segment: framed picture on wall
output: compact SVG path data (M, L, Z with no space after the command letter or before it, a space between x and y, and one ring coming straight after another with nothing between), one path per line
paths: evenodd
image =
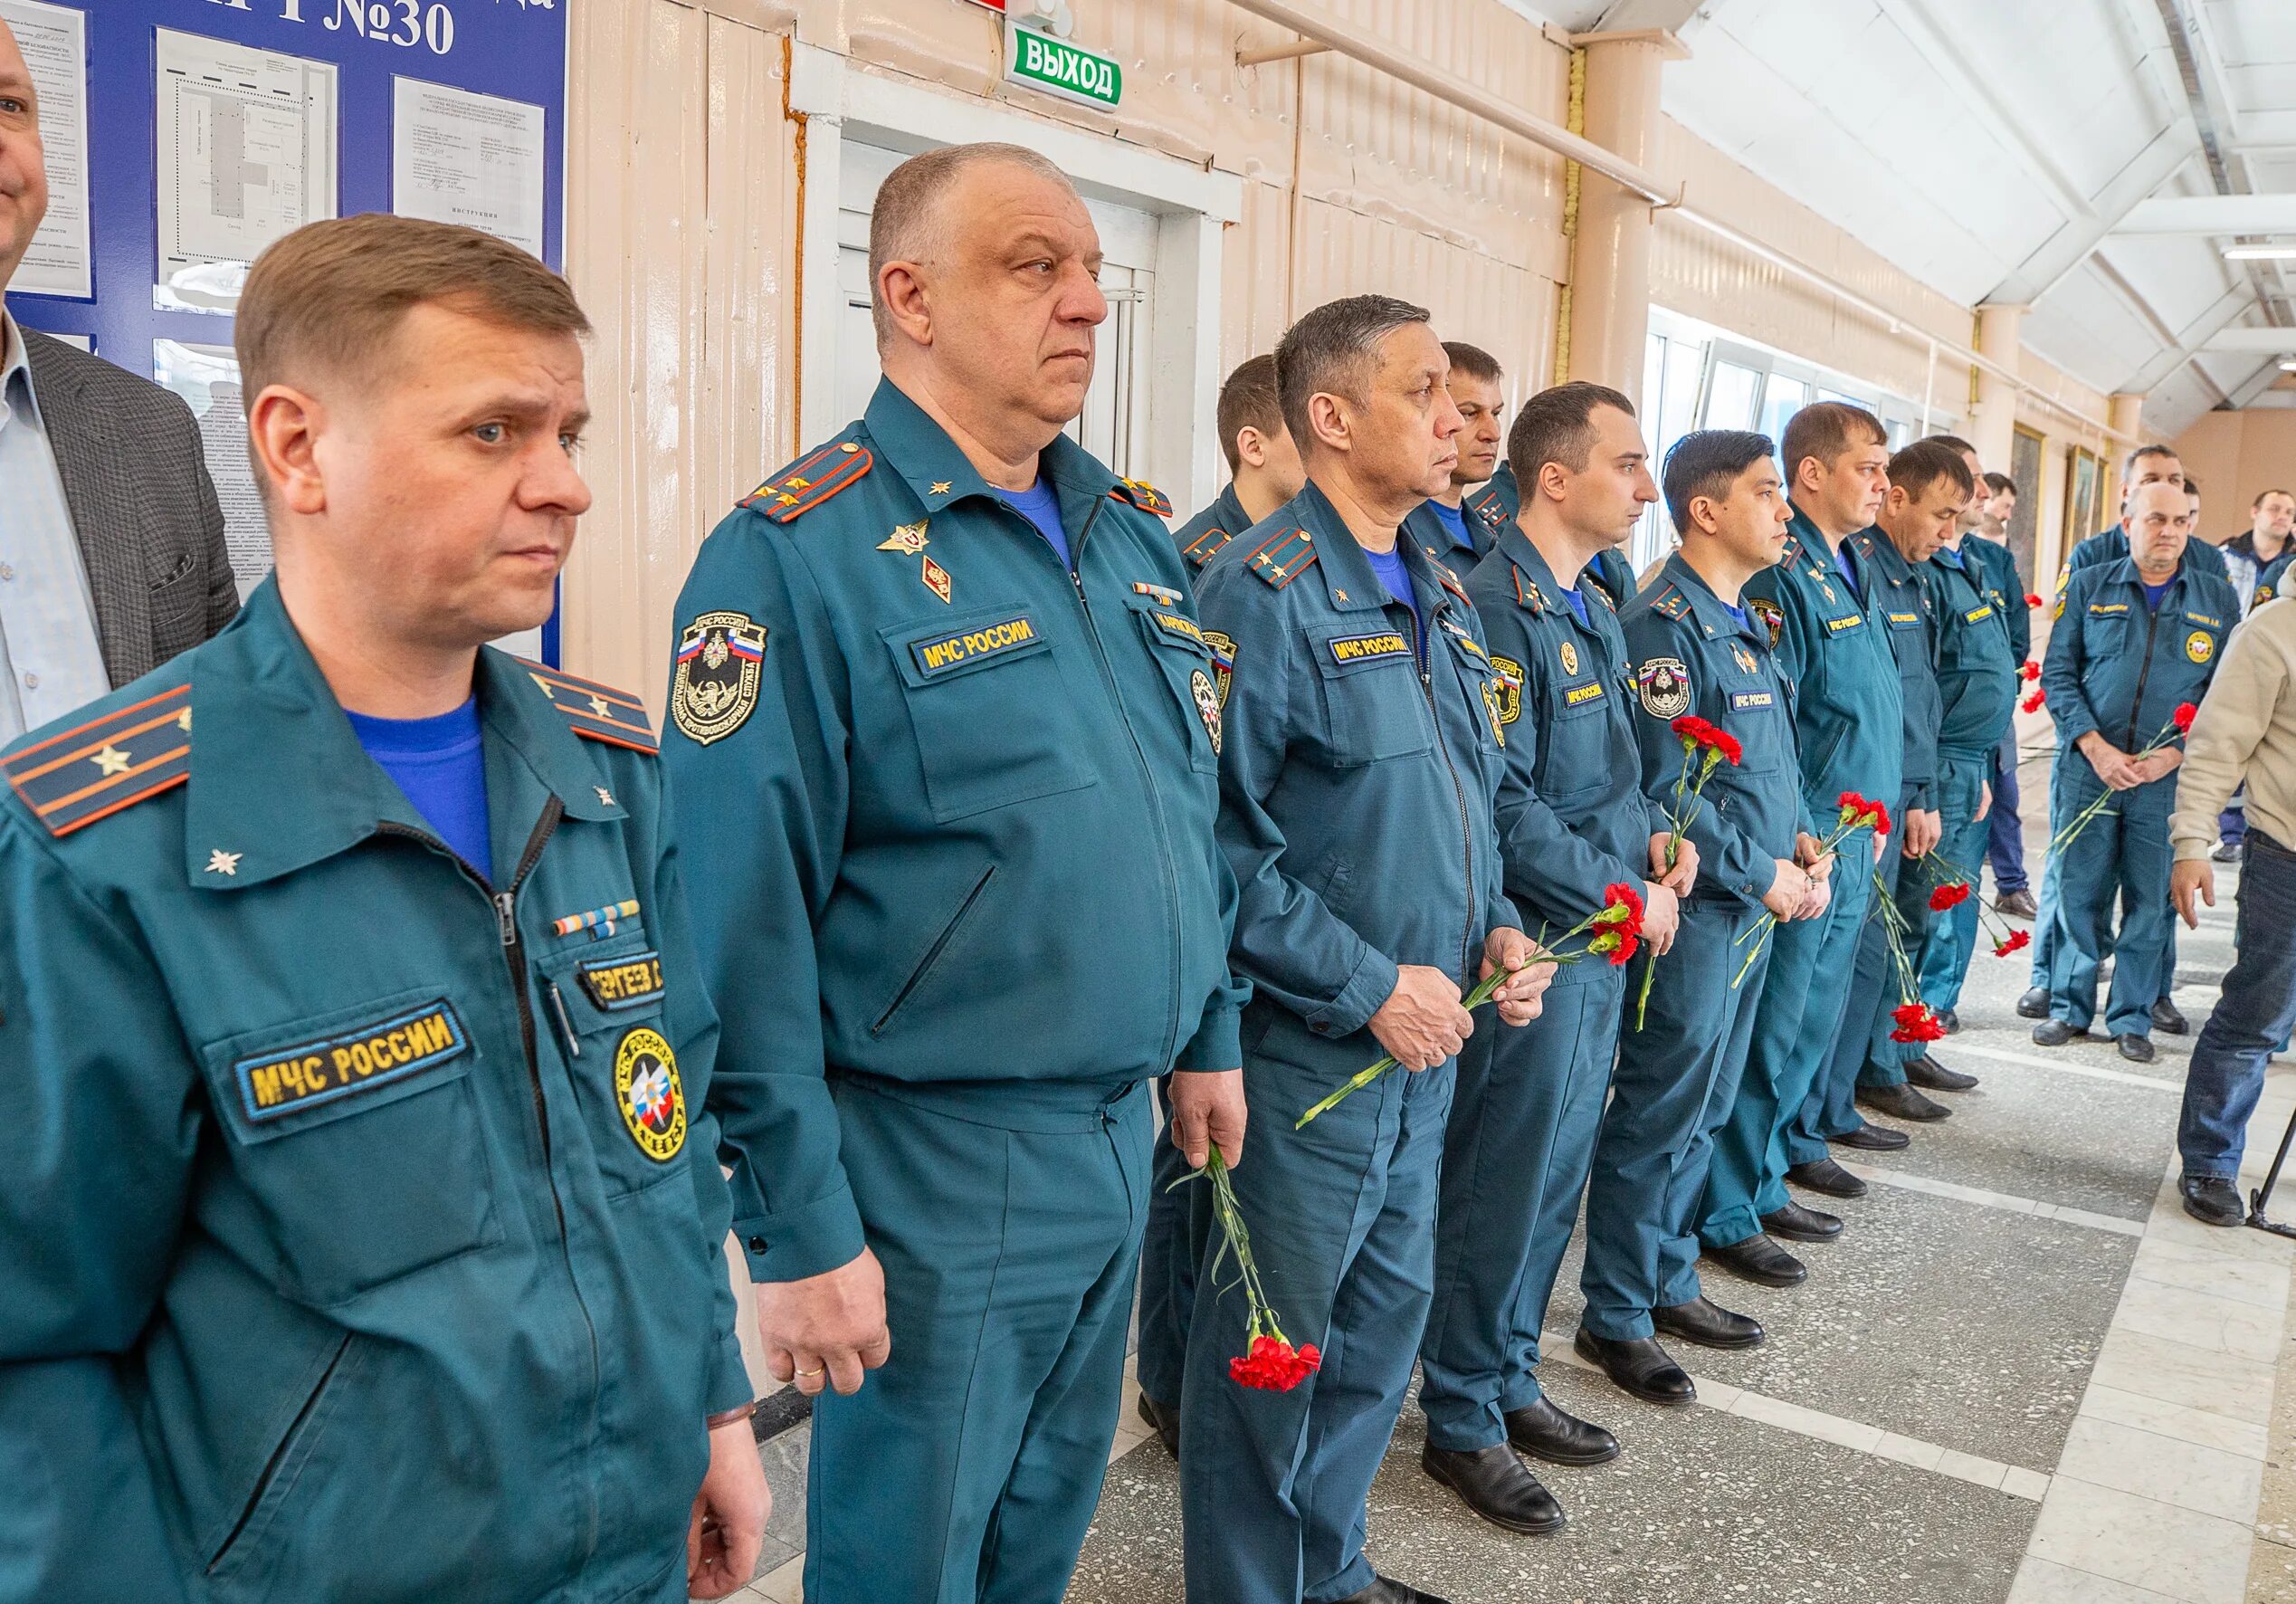
M2077 445L2069 451L2065 522L2063 533L2063 550L2069 556L2075 544L2101 528L2102 463L2095 454Z

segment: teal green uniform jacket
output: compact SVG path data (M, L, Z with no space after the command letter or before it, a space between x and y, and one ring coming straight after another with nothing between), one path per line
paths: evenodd
M1490 929L1520 924L1504 894L1492 811L1500 775L1500 683L1482 644L1481 622L1459 581L1407 537L1400 540L1427 625L1424 670L1409 635L1388 618L1385 591L1329 500L1312 483L1209 568L1200 587L1205 616L1234 643L1236 694L1253 701L1224 760L1219 835L1237 880L1236 966L1255 986L1248 1034L1282 1058L1314 1065L1328 1056L1314 1045L1357 1034L1394 990L1401 963L1434 967L1472 987Z
M1906 807L1935 807L1932 792L1937 779L1939 728L1942 707L1933 661L1934 629L1929 592L1921 575L1877 526L1847 538L1870 603L1881 625L1899 676L1903 738L1899 796Z
M1213 502L1173 532L1173 538L1192 575L1198 575L1228 541L1253 524L1231 482L1221 491Z
M2015 566L2015 557L2006 545L1977 533L1963 538L1960 549L1965 557L1975 559L1975 573L2003 621L2013 668L2022 665L2031 652L2030 609L2024 598L2030 593Z
M1894 807L1901 783L1904 736L1900 675L1877 616L1843 579L1822 532L1796 508L1779 563L1750 579L1743 595L1748 605L1767 625L1781 666L1796 689L1796 725L1805 809L1819 834L1831 829L1842 791L1852 790Z
M1980 764L1988 762L2013 718L2022 656L2012 650L2008 625L2024 621L2026 610L2021 595L2005 597L1982 559L1957 568L1940 556L1930 559L1918 570L1935 625L1931 664L1941 706L1933 738L1941 755ZM1966 559L1977 547L1991 545L1979 539L1965 539L1961 548ZM1970 863L1960 866L1974 871L1980 866Z
M2211 680L2229 631L2238 621L2238 600L2229 582L2191 565L2182 568L2157 610L2149 609L2133 560L2124 559L2076 571L2066 589L2044 666L2042 683L2060 742L2061 762L2076 763L2093 796L2094 776L2075 743L2089 731L2098 731L2110 744L2132 754L2156 743L2180 702L2199 703Z
M1034 1082L1118 1090L1170 1070L1236 1068L1243 989L1226 961L1236 890L1214 839L1225 671L1188 597L1188 578L1153 490L1119 480L1062 435L1043 454L1074 555L1074 573L911 399L884 382L861 423L767 482L708 538L676 606L679 635L666 744L707 981L726 1025L717 1092L734 1190L735 1226L760 1281L801 1279L851 1261L864 1246L825 1075L859 1076L952 1108L981 1099L1010 1109Z
M697 980L650 729L635 698L484 651L477 679L498 886L456 859L365 751L268 582L225 632L0 759L0 909L11 935L0 975L0 1043L14 1116L0 1131L0 1385L108 1359L141 1440L138 1456L89 1430L61 1468L67 1519L43 1553L0 1553L0 1597L15 1565L106 1565L96 1478L139 1456L186 1589L197 1599L682 1599L685 1529L707 1459L706 1416L748 1399L722 1250L729 1211L706 1106L718 1026ZM167 1580L106 1574L115 1598L157 1596Z

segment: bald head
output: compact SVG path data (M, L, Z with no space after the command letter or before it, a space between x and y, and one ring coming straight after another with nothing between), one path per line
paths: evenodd
M872 320L881 350L894 329L882 289L883 270L891 263L929 263L947 254L950 242L950 218L962 214L950 203L976 181L994 186L1000 178L1024 177L1064 192L1081 213L1083 205L1068 177L1052 162L1035 151L1013 144L986 142L939 148L911 158L898 166L880 187L872 212L869 251Z
M2130 492L2124 520L2133 562L2145 583L2160 584L2174 575L2181 562L2193 523L2182 483L2161 480L2135 486Z
M15 37L5 21L0 21L0 288L5 288L25 255L44 215L48 196L36 90Z

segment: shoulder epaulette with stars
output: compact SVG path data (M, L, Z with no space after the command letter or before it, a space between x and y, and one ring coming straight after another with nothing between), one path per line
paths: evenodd
M1790 568L1800 559L1804 549L1798 535L1790 529L1786 535L1777 566L1782 568Z
M874 454L856 442L843 441L828 444L801 458L770 477L739 504L740 508L759 511L775 522L786 523L837 494L872 470Z
M1194 567L1201 568L1215 557L1234 537L1231 532L1215 527L1205 530L1182 550L1182 554Z
M1319 555L1312 547L1312 537L1303 529L1295 526L1284 529L1262 543L1245 559L1247 568L1273 588L1280 590L1318 562Z
M1583 572L1582 578L1590 582L1593 595L1604 603L1615 614L1618 608L1618 601L1611 593L1602 576L1590 568Z
M1546 606L1546 599L1535 580L1527 578L1520 568L1510 565L1516 596L1518 603L1534 615L1540 613Z
M1482 521L1488 530L1495 533L1500 530L1506 520L1505 509L1496 494L1486 491L1480 493L1465 504L1465 509Z
M1446 566L1435 563L1441 586L1460 601L1472 606L1472 599L1458 580L1455 572Z
M576 736L653 755L658 750L658 742L642 702L629 693L522 659L519 663Z
M1679 588L1670 583L1666 587L1653 597L1650 604L1652 610L1672 619L1679 621L1688 618L1691 612L1691 603Z
M189 775L191 696L187 683L81 724L17 751L0 763L13 789L53 836L61 837L184 782Z
M1173 503L1153 486L1138 480L1122 479L1109 493L1110 498L1128 501L1144 511L1163 518L1170 518L1174 512Z

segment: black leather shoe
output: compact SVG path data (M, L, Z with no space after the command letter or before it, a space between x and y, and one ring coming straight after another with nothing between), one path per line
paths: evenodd
M2015 1012L2019 1017L2035 1019L2046 1019L2049 1016L2051 995L2046 987L2034 987L2022 993L2015 1005Z
M1959 1033L1961 1026L1956 1009L1949 1007L1939 1012L1937 1017L1941 1027L1948 1036Z
M2180 1179L2179 1188L2185 1211L2204 1223L2218 1227L2235 1227L2243 1224L2247 1217L2234 1186L2223 1177L2186 1177Z
M1429 1445L1423 1449L1422 1466L1430 1476L1454 1491L1472 1511L1492 1523L1513 1532L1543 1535L1561 1530L1567 1519L1558 1501L1529 1471L1508 1446L1500 1444L1475 1450L1450 1450Z
M1447 1604L1445 1600L1434 1595L1419 1590L1384 1576L1376 1576L1371 1585L1334 1603L1336 1604Z
M2167 1035L2181 1036L2190 1033L2189 1022L2170 998L2164 998L2156 1001L2149 1011L2151 1021L2155 1028Z
M1805 1189L1838 1198L1855 1199L1867 1196L1868 1184L1829 1157L1823 1158L1790 1167L1786 1175L1788 1181Z
M1910 1085L1900 1083L1882 1086L1858 1088L1854 1100L1861 1105L1895 1118L1920 1122L1939 1122L1950 1116L1951 1110L1927 1098Z
M2063 1021L2049 1017L2035 1026L2031 1034L2031 1039L2037 1045L2047 1046L2059 1046L2074 1040L2086 1037L2089 1034L2086 1030L2077 1030Z
M1859 1126L1849 1131L1826 1137L1828 1142L1856 1150L1873 1151L1894 1151L1909 1147L1910 1141L1910 1135L1903 1131L1861 1122Z
M1581 1326L1573 1341L1577 1352L1600 1368L1616 1386L1646 1401L1667 1407L1689 1405L1696 1400L1695 1388L1690 1378L1654 1338L1617 1341L1597 1337Z
M1179 1415L1177 1409L1159 1404L1142 1390L1138 1399L1138 1412L1142 1420L1150 1426L1163 1445L1176 1460L1179 1456Z
M1593 1466L1616 1459L1622 1449L1612 1432L1567 1413L1543 1396L1525 1408L1506 1412L1503 1417L1510 1442L1518 1449L1549 1463L1573 1466Z
M2038 913L2037 904L2030 890L2022 888L1997 895L1995 906L2005 917L2031 921L2037 919Z
M1790 1200L1780 1208L1762 1217L1765 1234L1771 1236L1806 1242L1832 1241L1842 1234L1843 1223L1838 1217Z
M1701 1295L1689 1303L1653 1309L1651 1313L1653 1324L1661 1333L1699 1345L1725 1350L1748 1349L1761 1345L1766 1339L1765 1330L1757 1320L1719 1307Z
M1908 1083L1926 1090L1956 1093L1969 1091L1978 1084L1978 1077L1948 1068L1925 1054L1920 1057L1908 1062L1904 1066Z
M1738 1243L1720 1247L1704 1246L1702 1256L1745 1279L1764 1285L1786 1289L1801 1284L1806 1277L1806 1266L1764 1235L1758 1233Z
M2148 1064L2154 1062L2157 1056L2157 1051L2147 1036L2132 1033L2118 1036L2116 1042L2118 1052L2125 1060L2134 1063Z

